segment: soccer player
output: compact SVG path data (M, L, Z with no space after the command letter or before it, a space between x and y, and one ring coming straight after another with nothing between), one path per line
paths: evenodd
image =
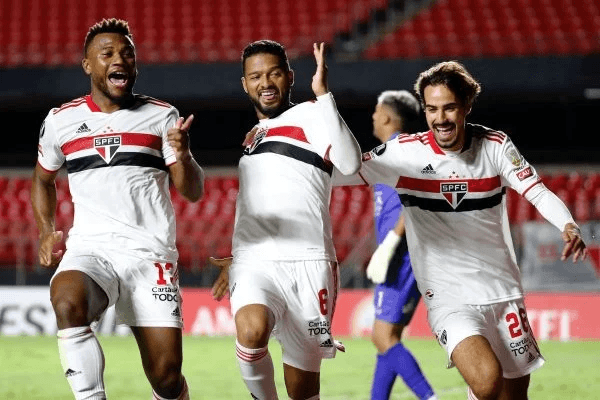
M372 340L378 352L371 392L371 400L389 399L396 376L400 375L405 383L419 399L435 399L434 393L413 355L401 342L403 329L411 320L421 296L414 277L404 234L404 221L401 217L402 207L398 194L395 189L383 184L376 184L374 189L375 221L378 245L391 248L385 255L389 257L385 260L372 259L367 268L367 276L377 284L374 293L375 319L372 334ZM379 94L373 117L373 134L384 144L394 139L401 133L413 133L419 130L420 105L417 99L407 91L390 91Z
M587 251L579 229L563 202L544 186L535 170L523 157L506 134L483 126L466 123L466 119L480 90L480 85L461 64L451 61L437 64L420 74L415 85L430 131L414 135L401 135L374 151L364 154L361 172L350 178L334 173L334 184L383 183L396 188L403 204L407 239L414 274L428 310L428 321L440 344L447 351L449 367L456 366L468 385L470 399L526 399L531 373L544 363L528 322L520 276L509 230L505 204L506 186L511 187L531 202L546 219L560 230L565 244L562 254L563 260L573 255L573 261L586 258ZM376 252L386 253L391 249L379 246Z
M228 279L231 307L236 326L236 353L241 375L253 398L263 400L277 399L272 360L268 350L268 342L272 333L280 342L283 349L284 377L288 396L294 400L319 398L321 359L334 357L337 347L331 335L331 325L339 283L329 212L329 201L331 193L331 175L334 164L343 174L357 173L361 163L360 147L338 112L332 94L328 92L323 43L313 45L317 66L311 85L317 100L294 105L290 101L290 91L294 78L284 47L268 39L250 43L243 51L242 60L242 86L254 106L259 122L246 137L244 154L239 163L239 190L233 239L233 261L224 280L216 281L215 288Z
M50 282L50 295L58 326L58 345L62 367L76 399L106 399L103 377L104 357L101 347L90 326L111 304L116 306L118 322L129 325L138 343L144 370L153 390L153 399L189 399L188 389L182 372L182 322L175 239L175 219L169 191L169 177L180 193L190 201L197 201L203 193L203 172L190 153L188 132L194 116L183 120L174 107L162 101L132 93L137 74L135 48L127 22L111 18L93 25L86 36L82 66L91 83L91 93L51 110L48 114L40 131L38 159L32 181L31 200L40 235L39 259L43 267L58 267ZM63 163L67 168L70 189L75 209L74 221L66 243L66 253L54 252L53 247L62 240L63 233L55 230L56 189L55 178Z

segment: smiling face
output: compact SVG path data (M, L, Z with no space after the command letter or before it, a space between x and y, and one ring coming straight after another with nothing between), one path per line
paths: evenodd
M289 107L290 103L290 88L293 84L293 72L286 70L283 64L278 56L270 53L258 53L247 58L244 63L244 75L242 78L242 83L244 90L248 95L256 110L259 119L269 118L277 115Z
M425 114L428 126L433 132L436 142L442 150L457 151L461 149L465 142L465 131L466 117L470 111L470 108L463 104L447 86L441 85L430 85L424 88L424 98Z
M91 77L92 97L104 112L105 108L112 109L118 109L122 104L130 99L137 75L135 48L130 38L118 33L100 33L94 37L88 48L82 65L86 74Z

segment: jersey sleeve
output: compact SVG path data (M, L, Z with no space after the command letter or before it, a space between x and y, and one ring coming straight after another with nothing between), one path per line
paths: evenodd
M59 170L65 161L65 156L60 146L58 139L58 133L55 126L55 122L51 111L47 116L41 126L39 135L38 150L38 164L45 170L52 172Z
M312 122L306 132L307 138L321 157L327 161L330 161L342 174L351 174L355 172L360 168L361 160L361 152L360 147L354 136L339 113L332 94L328 93L318 97L314 105L315 117L309 118Z
M378 183L384 184L395 189L400 175L398 169L398 160L401 159L401 154L398 141L389 141L362 155L362 165L358 173L346 176L344 176L335 168L332 178L333 185L337 186L364 185L372 186Z
M167 113L163 130L161 133L162 137L162 149L163 157L167 166L174 164L177 160L176 159L175 153L168 140L167 135L168 130L174 126L176 122L179 117L179 113L176 108L172 107Z
M507 136L503 144L501 153L499 157L499 162L502 179L511 187L533 204L543 217L561 231L567 223L573 223L574 221L569 211L563 202L553 193L545 187L536 171L524 158L519 152L508 136Z
M508 186L516 190L519 194L523 195L535 186L541 183L541 179L533 167L525 159L518 150L510 138L507 135L500 148L500 152L496 155L496 159L500 173L501 178L504 186Z

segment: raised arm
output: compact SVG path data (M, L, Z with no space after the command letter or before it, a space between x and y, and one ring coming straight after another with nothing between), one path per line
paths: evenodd
M176 162L169 166L170 176L177 190L188 200L194 202L198 200L202 197L204 189L204 172L192 156L189 146L189 130L194 117L191 115L184 121L183 117L178 118L174 126L168 130L167 136L170 144L175 152Z
M53 252L54 246L62 240L63 236L63 231L55 231L55 215L57 200L55 181L57 173L44 170L39 164L37 164L32 178L31 195L31 203L39 233L40 244L38 252L40 264L44 267L56 267L62 258L63 251Z
M324 121L328 133L331 146L328 154L328 158L341 173L345 175L355 174L360 169L361 163L361 150L359 145L354 136L340 115L332 95L328 90L327 77L327 67L325 61L325 43L315 44L313 46L313 51L317 65L315 74L312 80L312 89L317 98L317 102L321 108Z

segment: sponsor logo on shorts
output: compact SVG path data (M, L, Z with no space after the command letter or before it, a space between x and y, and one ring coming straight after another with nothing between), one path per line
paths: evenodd
M333 343L334 342L330 339L328 339L326 340L320 344L320 347L324 347L331 348L334 346Z
M522 181L527 178L533 175L532 171L530 167L528 167L518 172L516 174L519 180Z
M180 317L181 317L181 314L180 309L181 308L177 307L171 312L171 316Z
M442 335L441 333L440 339L439 339L443 346L447 344L447 334L446 330L443 330Z
M308 330L309 336L325 335L330 335L331 333L330 329L330 325L328 321L324 321L321 320L317 321L310 321L308 324Z
M509 346L510 346L510 350L516 358L518 355L531 354L529 351L531 343L531 339L528 337L525 338L516 342L511 342Z
M152 294L155 300L163 301L175 301L175 302L179 301L179 297L178 288L174 287L152 287Z

